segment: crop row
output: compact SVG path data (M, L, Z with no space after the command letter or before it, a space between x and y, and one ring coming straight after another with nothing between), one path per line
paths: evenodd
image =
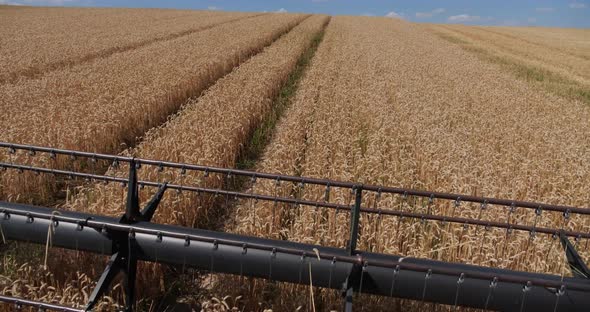
M272 109L274 99L286 82L301 56L311 45L313 40L322 30L329 18L325 16L311 16L275 42L219 80L202 95L185 103L181 111L160 127L151 130L137 147L125 152L139 157L233 167L253 131ZM190 225L204 225L216 212L209 208L213 200L190 194L168 191L156 214L156 222ZM64 208L116 216L122 214L125 190L117 184L106 185L98 183L87 185L81 189L71 202L66 203ZM180 184L203 185L209 187L221 187L222 180L216 179L203 180L203 176L189 171L183 176L178 170L161 172L156 168L145 166L138 171L140 179L157 180ZM140 284L139 289L143 295L159 293L160 289L153 282L162 276L158 267L146 266L139 273ZM78 268L79 259L70 253L60 253L60 266L73 273L76 269L87 271L93 263L99 265L103 262L92 262L92 257L85 257L87 268ZM71 304L83 303L80 297L70 300L59 297L61 293L27 292L22 286L27 283L18 283L18 290L33 298L40 298L46 294L48 299L59 300ZM108 175L126 176L128 170L121 168L110 167ZM144 202L154 193L146 189L140 192ZM65 273L66 279L75 277Z
M402 21L337 17L332 21L290 108L281 122L257 169L261 171L448 192L564 204L585 207L590 200L585 181L590 177L590 168L583 163L590 158L590 118L590 108L538 91L508 74L412 24ZM378 218L361 215L360 249L367 250L530 271L560 274L564 272L564 253L550 237L515 232L507 236L505 230L494 230L391 217ZM348 239L349 217L347 213L290 205L243 203L239 210L236 231L266 237L273 237L343 247ZM325 190L308 186L302 188L285 183L279 186L271 181L256 185L258 191L321 201L325 199ZM427 213L427 202L410 197L406 199L383 196L376 207ZM590 227L588 220L575 219L565 220L561 215L544 212L536 223L587 231ZM478 218L479 208L464 204L455 209L451 206L436 202L431 208L433 213ZM536 215L517 211L511 217L511 222L534 225ZM507 221L507 209L489 209L481 219ZM332 190L332 201L351 205L351 194ZM375 202L370 197L364 204Z
M225 13L206 11L124 10L113 12L107 9L69 9L63 10L26 8L21 10L11 10L11 14L2 14L0 36L4 37L0 49L0 65L3 69L0 75L0 83L13 82L32 77L39 77L44 72L89 61L118 52L129 50L152 43L188 34L226 22L255 15L242 13Z
M24 81L16 85L0 85L0 107L3 111L0 120L1 128L7 130L0 133L0 140L68 148L89 151L115 153L135 144L137 137L142 135L148 130L165 122L169 115L177 111L188 98L196 96L249 57L258 52L299 23L306 16L300 15L267 15L225 24L200 32L167 41L158 42L140 49L120 53L91 63L52 72L39 79ZM40 192L36 189L24 191L33 181L18 183L7 183L3 189L5 197L16 194L34 194Z

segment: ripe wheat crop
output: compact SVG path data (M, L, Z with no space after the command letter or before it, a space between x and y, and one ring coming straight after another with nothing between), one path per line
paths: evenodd
M15 9L2 7L0 11L0 36L2 44L0 46L0 83L14 82L31 77L38 77L47 71L74 65L118 52L129 50L155 42L198 31L222 23L255 15L243 13L229 13L205 11L145 10L82 9L20 8Z
M314 16L307 19L263 51L241 65L232 72L219 80L201 96L187 102L179 113L171 118L163 125L148 132L143 141L134 149L126 152L137 157L224 167L235 167L238 158L253 131L270 112L274 99L294 68L298 59L310 45L314 36L322 29L328 18L324 16ZM168 196L172 199L160 206L157 218L161 222L194 226L197 222L202 225L207 223L209 208L211 201L206 195L180 194L170 191ZM79 210L88 210L99 214L118 215L122 213L121 200L122 192L120 186L96 184L88 190L82 191L70 209ZM162 173L156 168L144 167L139 172L139 178L185 185L196 185L213 188L222 187L223 179L212 175L207 178L201 173L188 171L184 176L180 170L166 170ZM127 174L126 168L119 169L111 168L110 174L123 176Z
M231 73L219 80L201 96L185 103L182 110L160 127L151 130L137 147L125 153L141 157L229 167L235 166L238 157L252 132L271 110L273 101L293 70L299 58L311 45L313 39L321 31L328 20L327 16L313 16L304 21L261 52L238 67ZM166 200L159 207L156 216L157 222L189 225L204 224L212 211L208 208L213 199L168 191ZM70 202L66 203L65 208L115 216L122 215L126 189L116 184L95 184L84 187ZM161 172L156 168L145 166L139 170L139 178L182 184L201 185L208 187L221 187L221 180L215 179L203 180L203 175L188 171L184 176L179 171ZM158 266L146 266L139 277L141 281L150 281L139 286L144 296L162 291L153 283L162 277ZM79 259L70 254L61 254L60 265L66 271L74 273ZM29 268L30 275L21 274L18 281L11 281L10 286L16 289L39 273ZM70 301L58 294L45 293L45 288L38 290L49 298L58 298L68 305L83 302L78 295ZM54 284L77 277L65 272L61 279L51 280L50 285L60 291L60 287ZM91 263L103 265L103 261L91 262L97 257L85 257L87 265L83 270L87 271L95 267ZM108 174L126 176L126 168L111 167ZM143 199L148 199L153 192L141 191Z
M543 89L571 99L580 101L590 105L590 57L586 51L590 45L590 32L586 30L562 29L558 30L521 28L483 27L455 25L427 25L426 27L441 37L459 45L468 51L474 53L487 61L500 65L517 76Z
M590 169L583 160L590 158L590 107L538 90L498 68L433 35L417 25L397 20L336 17L331 22L309 70L299 87L292 105L281 122L257 169L261 171L439 191L563 204L586 207L590 201L585 181L590 178ZM373 251L530 271L564 274L564 255L557 242L546 236L530 237L528 233L513 233L506 237L506 231L467 228L457 225L393 218L379 219L361 215L360 249ZM343 247L348 239L349 214L288 205L241 203L235 232ZM286 183L278 186L271 182L256 184L257 191L323 201L324 190L310 186L300 189ZM379 207L409 211L426 212L422 202L414 198L403 200L398 197L380 199ZM540 222L558 228L562 226L588 231L590 224L575 219L564 225L562 215L544 212ZM434 207L434 213L477 218L478 209L464 204L455 211L444 205ZM486 212L485 219L506 221L506 209L494 208ZM514 217L519 223L534 224L534 213L519 211ZM351 194L335 191L331 201L350 204Z
M167 41L158 42L139 49L117 54L91 63L52 72L39 79L24 81L18 84L0 86L0 108L4 111L0 118L0 127L5 130L0 135L0 140L101 152L119 152L126 146L134 145L137 137L142 135L148 130L165 122L168 116L177 111L187 98L198 95L222 76L296 25L305 16L299 15L279 15L275 14L251 18L221 25L207 30ZM13 197L19 194L38 194L48 182L41 177L19 179L7 174L5 180L20 183L5 183L2 189L3 197Z

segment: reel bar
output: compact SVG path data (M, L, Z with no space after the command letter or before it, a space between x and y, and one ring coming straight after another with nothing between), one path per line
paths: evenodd
M356 183L307 177L301 177L277 174L263 173L245 170L223 168L146 159L96 153L85 152L63 149L59 149L29 145L0 142L0 148L7 148L12 151L19 150L23 150L31 152L38 152L72 156L93 159L97 159L129 163L133 161L139 164L157 166L164 168L172 168L190 170L213 173L237 175L246 177L267 179L307 184L322 185L328 187L336 187L353 189L360 184ZM573 213L585 215L590 215L590 208L586 208L521 201L456 194L437 192L433 192L403 188L388 187L373 185L363 185L363 190L368 191L422 197L434 199L457 200L468 202L514 207L520 207L530 209L539 209L549 211L556 211L564 213Z
M562 232L569 237L590 239L590 233L586 232L572 231L552 228L548 228L510 223L467 218L408 212L401 211L389 208L371 208L361 207L360 212L365 213L426 220L478 226L501 228L503 229L525 231L531 233L539 233L551 235L558 235ZM243 198L276 202L314 207L321 207L340 210L350 213L350 206L339 204L268 195L199 187L173 184L167 184L167 188L179 191L186 191L238 198ZM7 168L26 171L87 179L106 182L110 182L126 184L129 182L128 178L123 178L96 174L82 173L73 171L53 169L37 167L26 165L20 165L0 162L0 168ZM159 187L164 186L164 183L149 181L137 181L138 186Z

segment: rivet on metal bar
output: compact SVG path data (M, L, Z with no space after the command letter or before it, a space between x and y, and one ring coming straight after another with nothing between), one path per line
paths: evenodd
M359 286L359 290L358 292L359 294L362 293L362 289L364 281L364 275L365 275L369 264L368 261L364 261L361 272L361 274Z
M529 280L523 287L522 292L521 304L520 311L521 312L523 311L525 306L526 294L530 291L532 284Z
M330 267L329 279L328 288L331 288L332 284L332 277L334 269L336 262L336 257L333 257L331 262Z
M490 303L493 299L493 295L496 288L497 287L498 279L497 277L494 277L489 286L489 289L485 304L484 309L485 310L487 310Z
M423 302L426 296L427 287L428 281L431 277L432 275L432 269L428 269L428 270L425 276L423 289L422 296L422 300Z
M553 311L556 312L557 312L558 307L560 298L564 295L566 290L565 285L563 285L556 291L555 296L556 294L556 299Z
M269 268L269 280L273 281L272 280L272 265L273 261L276 257L276 252L277 254L276 248L273 248L271 251L270 255Z
M392 298L395 290L395 283L400 270L400 265L396 265L396 266L393 272L391 288L390 289L390 295ZM399 261L401 262L403 259L403 258Z
M303 252L300 258L299 275L299 283L301 283L302 279L302 273L305 261L306 256Z
M454 302L454 306L457 307L458 303L459 296L460 290L461 287L463 283L465 278L465 274L463 273L461 273L457 282L457 286L455 298Z

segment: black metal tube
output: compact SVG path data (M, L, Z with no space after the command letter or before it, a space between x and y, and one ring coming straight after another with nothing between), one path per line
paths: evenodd
M590 208L585 208L561 205L555 205L540 203L466 195L418 190L405 188L387 187L375 185L366 185L362 188L367 191L397 194L422 197L426 197L434 199L460 200L461 201L506 206L520 207L530 209L540 209L550 211L556 211L564 213L574 213L586 215L590 215ZM215 173L236 175L309 184L328 186L332 187L353 188L358 184L356 183L314 178L293 176L278 174L262 173L253 171L196 165L154 160L135 158L135 161L140 164ZM134 158L129 157L77 151L44 147L29 145L4 142L0 142L0 147L30 151L67 155L81 157L123 162L130 162Z
M309 284L309 269L312 269L312 281L314 286L339 289L354 265L363 265L361 284L355 286L355 290L378 295L398 297L478 308L487 308L506 311L519 310L524 299L523 311L553 311L554 305L558 302L558 311L590 311L590 281L577 278L562 278L553 275L521 272L468 265L363 252L356 256L349 256L346 250L284 241L266 239L144 222L129 225L119 224L118 219L75 212L59 211L52 214L52 209L9 203L0 203L0 222L7 239L46 244L48 226L53 222L55 231L52 242L54 246L111 255L112 245L109 234L120 231L129 233L138 259L142 260L196 268L215 272L256 277L291 283ZM566 292L561 296L555 295L563 284ZM490 284L495 277L498 284L490 289ZM462 275L463 282L457 283Z

